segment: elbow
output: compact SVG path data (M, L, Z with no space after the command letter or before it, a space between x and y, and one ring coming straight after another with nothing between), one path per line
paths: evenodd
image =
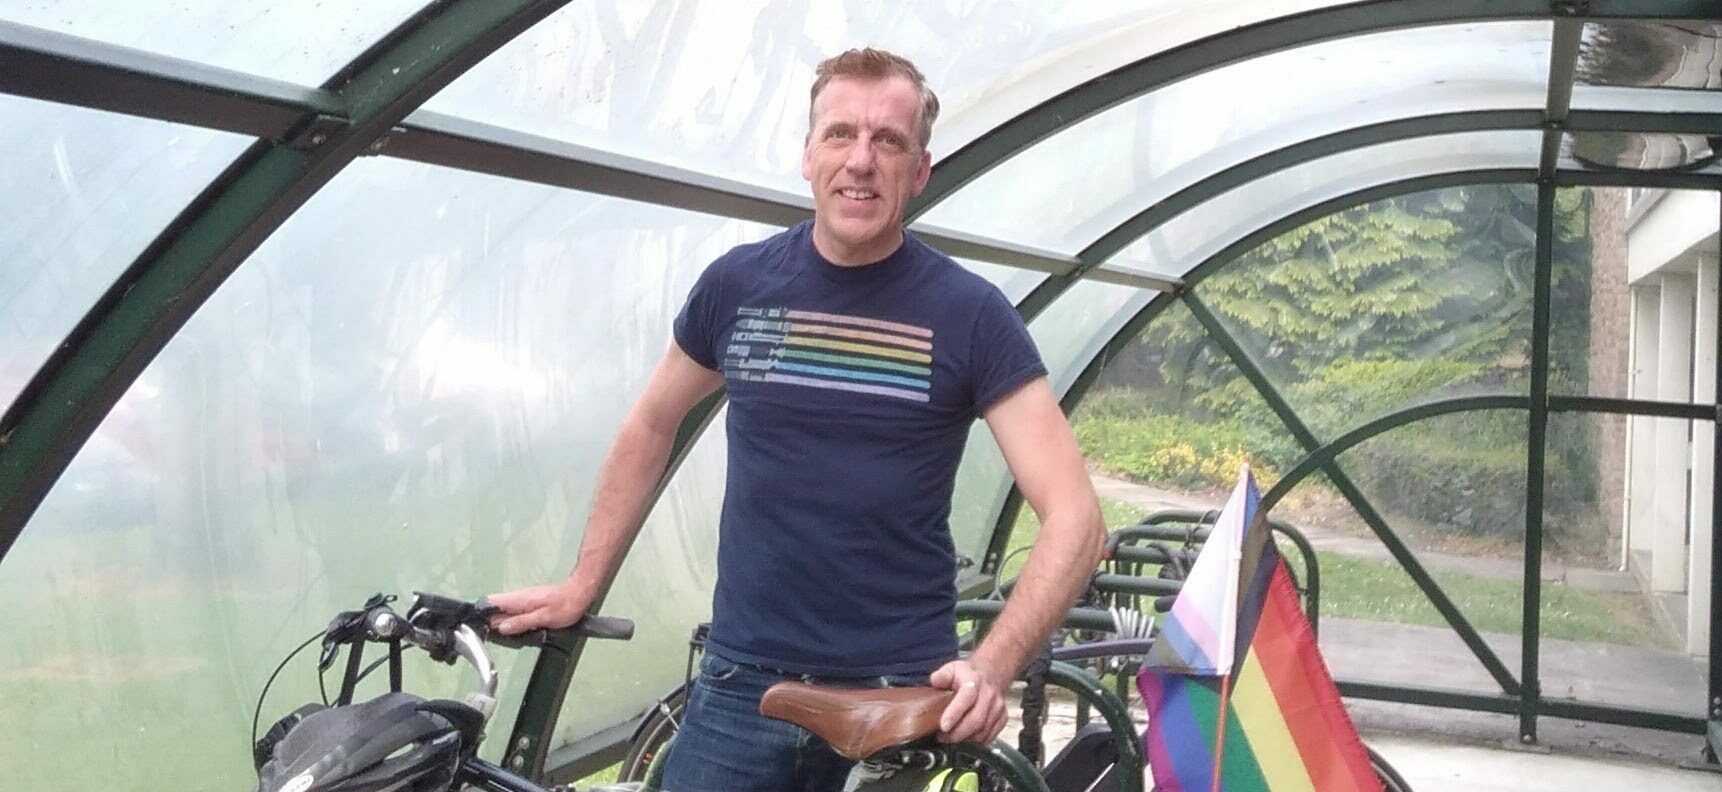
M1067 516L1058 521L1065 526L1065 536L1069 538L1067 546L1077 562L1084 566L1094 567L1104 558L1107 535L1103 517L1096 499L1090 497L1074 500L1056 513ZM1049 519L1045 523L1050 526L1054 521Z
M1086 514L1083 520L1089 539L1085 544L1089 549L1089 566L1096 566L1106 557L1107 531L1102 513L1096 499L1090 499L1087 505Z

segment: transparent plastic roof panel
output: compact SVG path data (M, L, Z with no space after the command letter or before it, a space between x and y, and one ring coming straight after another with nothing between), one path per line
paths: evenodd
M384 158L365 158L347 168L264 243L161 351L70 464L0 567L0 594L32 614L16 654L24 668L68 668L65 680L85 679L136 658L172 658L172 669L231 669L234 673L142 673L125 687L54 684L45 693L69 714L43 722L27 714L32 699L0 694L0 721L27 726L23 742L59 743L43 735L104 711L145 723L252 702L270 669L298 640L372 592L444 591L468 597L565 576L578 546L599 465L617 426L670 341L670 323L703 265L730 247L772 232L759 225ZM203 718L185 728L95 732L90 750L174 779L220 767L222 786L239 786L251 762L226 721ZM717 495L706 485L685 492L698 506L667 506L630 563L645 569L684 569L710 558ZM317 695L311 674L286 673L270 696L275 715ZM533 653L507 655L505 714L517 706ZM653 575L632 575L616 598L649 599L667 588ZM704 615L704 596L688 595L658 618L688 620ZM722 476L709 459L702 469L690 483ZM460 690L465 674L427 676ZM639 711L648 697L613 705Z
M0 148L0 173L7 173L11 188L0 192L0 315L0 410L14 399L29 378L110 284L200 190L250 143L250 139L212 131L0 95L0 124L7 144Z
M1722 23L1690 20L1674 23L1589 23L1584 28L1576 80L1589 85L1654 87L1707 90L1722 90Z
M1082 280L1028 325L1057 394L1061 395L1091 357L1084 354L1094 337L1109 337L1115 330L1122 307L1155 294L1137 288ZM1011 480L1003 458L984 423L978 423L972 431L957 481L950 524L957 549L978 562L986 549Z
M379 39L426 5L426 0L367 0L361 3L333 3L308 0L281 2L233 2L229 0L179 0L169 3L126 0L31 0L0 4L0 20L302 85L319 85Z
M635 620L637 630L630 641L591 641L586 646L570 684L556 727L552 748L588 736L638 715L663 695L686 681L684 659L694 627L711 619L711 598L715 587L719 521L723 499L728 442L722 430L728 414L725 408L712 418L713 431L691 450L647 517L604 602L602 612ZM540 569L522 576L521 585L532 575L544 582L553 581L573 565L573 555L547 559ZM490 758L500 762L505 740L488 740L485 749ZM526 664L510 686L524 687Z
M941 99L942 111L932 146L935 159L1067 88L1148 55L1267 18L1343 4L1337 0L1266 0L1221 4L1195 0L1145 0L1073 4L1039 0L1015 4L1007 13L994 4L915 0L893 4L780 2L616 3L605 0L576 0L457 80L427 104L425 109L782 190L803 190L798 167L807 126L808 92L818 61L851 46L888 48L916 61Z
M1707 135L1627 132L1585 132L1567 134L1564 139L1563 162L1570 167L1595 171L1639 171L1714 172L1720 154L1713 145L1715 138Z
M1365 189L1413 178L1471 171L1535 170L1540 155L1541 133L1537 130L1452 133L1385 143L1325 157L1271 175L1222 194L1170 220L1128 246L1102 268L1156 275L1181 277L1237 241L1298 212Z
M995 168L924 216L931 223L1074 254L1141 210L1232 165L1310 139L1378 123L1465 111L1541 110L1546 103L1552 28L1547 22L1511 22L1415 28L1324 42L1266 55L1182 80L1082 122Z
M1574 110L1627 110L1660 114L1706 113L1722 113L1722 91L1707 91L1671 88L1645 88L1575 85L1571 104Z

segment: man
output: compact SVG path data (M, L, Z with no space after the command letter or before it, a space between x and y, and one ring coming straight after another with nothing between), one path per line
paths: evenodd
M496 625L503 633L570 624L583 614L611 579L631 542L683 416L696 402L727 383L729 455L712 626L705 660L665 774L670 792L840 788L850 766L816 738L795 727L757 715L758 696L774 681L797 679L852 686L921 682L957 692L939 724L943 741L990 740L1004 728L1007 686L1056 624L1098 559L1104 529L1076 444L1019 315L998 290L903 232L904 207L928 182L931 160L927 147L939 104L915 66L898 56L867 48L844 53L819 65L802 165L816 202L813 221L721 256L700 278L674 325L674 341L623 424L603 468L576 568L566 582L491 597L507 616ZM955 472L974 418L985 418L1027 500L1041 518L1043 530L1005 612L970 658L954 660L954 552L947 522Z

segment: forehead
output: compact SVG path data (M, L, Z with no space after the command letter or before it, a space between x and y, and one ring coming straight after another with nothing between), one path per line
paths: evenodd
M814 110L819 124L842 122L896 126L906 131L913 126L920 108L920 97L912 83L906 78L895 76L879 80L870 80L842 77L834 78L821 90Z

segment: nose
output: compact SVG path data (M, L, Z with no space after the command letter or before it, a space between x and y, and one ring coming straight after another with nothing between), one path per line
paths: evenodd
M876 158L871 140L866 138L856 140L849 148L844 163L845 170L859 174L867 174L872 172L876 163Z

